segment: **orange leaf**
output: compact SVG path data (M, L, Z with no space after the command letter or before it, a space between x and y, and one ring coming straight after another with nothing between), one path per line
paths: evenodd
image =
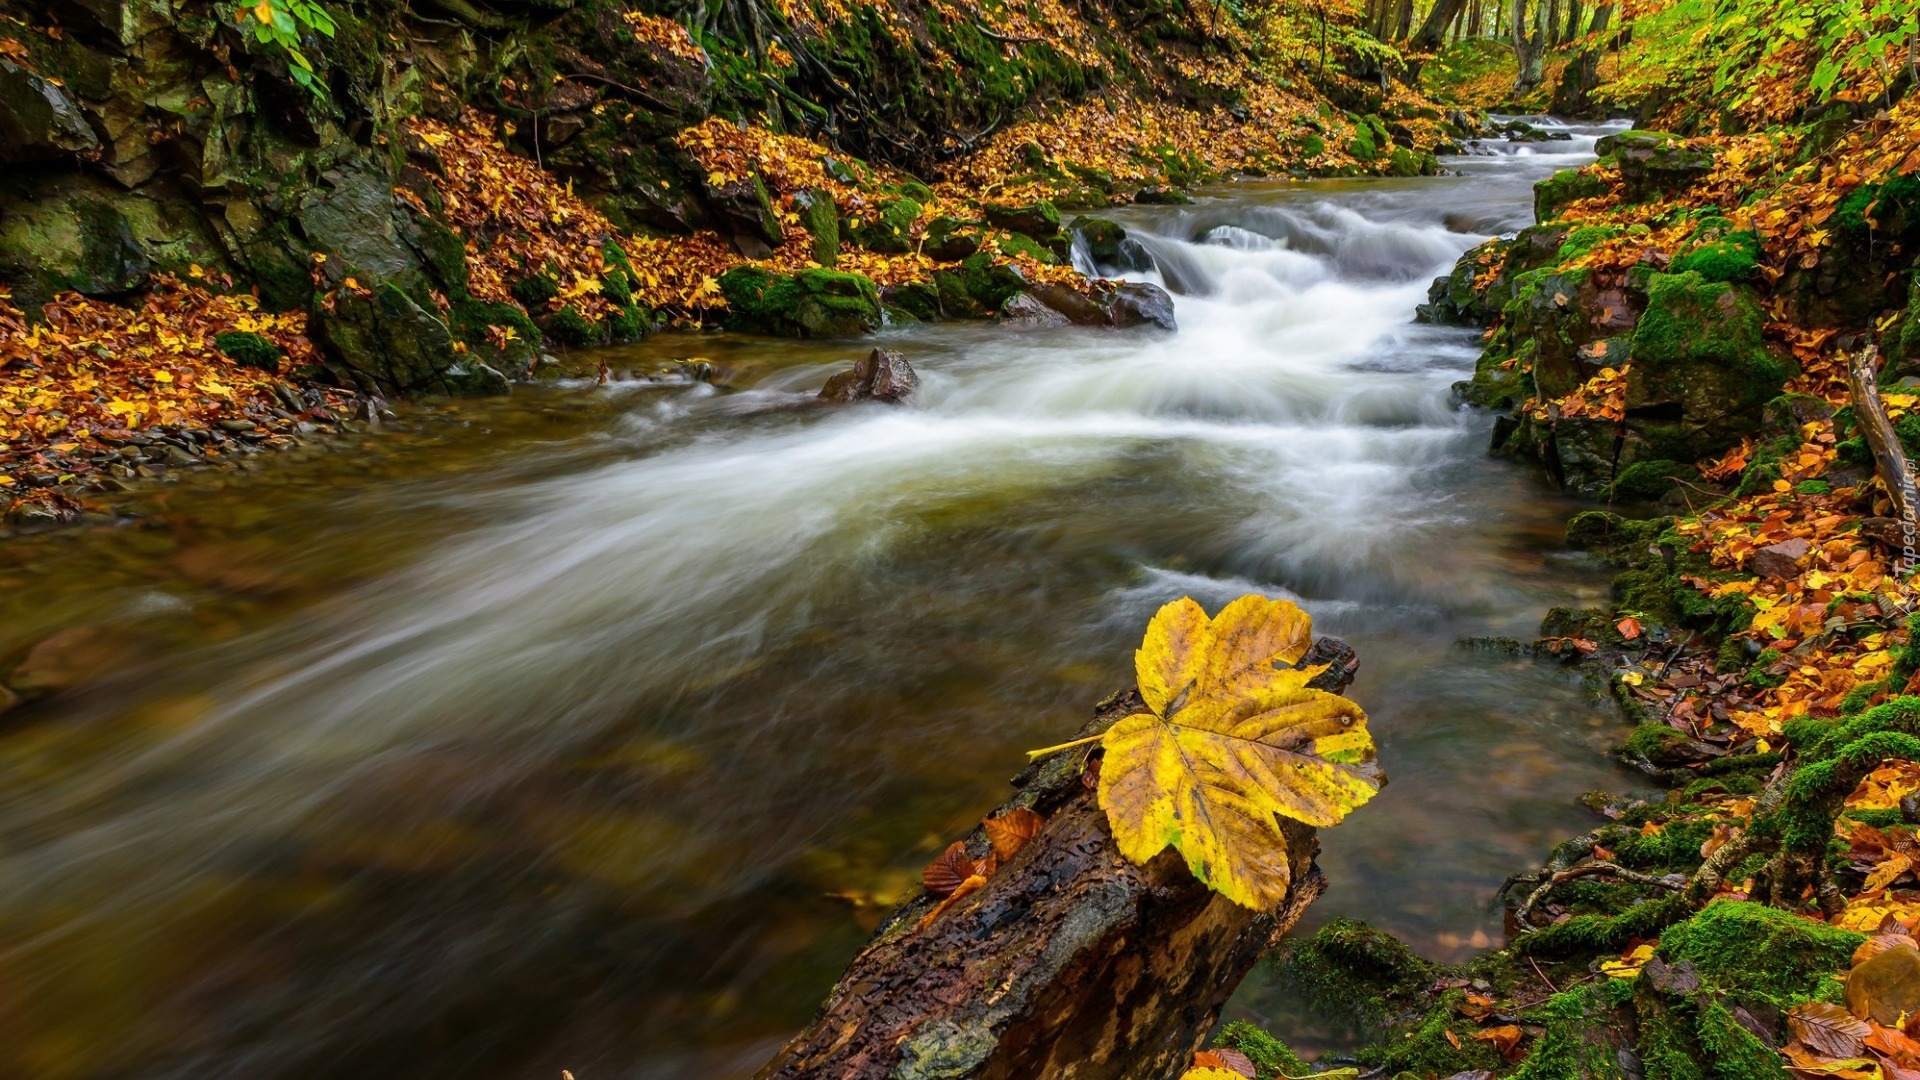
M1631 640L1638 638L1642 632L1642 625L1637 618L1629 616L1618 621L1615 627L1624 639Z
M922 880L926 890L936 895L945 896L954 893L966 879L975 875L975 861L967 855L964 841L955 841L922 871Z
M984 820L983 824L995 856L1002 862L1009 860L1039 832L1045 820L1033 810L1022 807L998 817Z

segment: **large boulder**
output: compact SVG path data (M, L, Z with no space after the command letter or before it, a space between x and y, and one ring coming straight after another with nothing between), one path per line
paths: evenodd
M0 218L0 280L13 284L17 304L30 307L45 302L55 291L72 290L93 296L109 296L137 289L146 282L153 265L126 211L148 208L140 197L79 184L40 190L44 198L10 203Z
M1004 324L1026 327L1040 327L1069 325L1112 327L1155 326L1167 330L1177 330L1172 298L1161 287L1148 283L1129 282L1113 286L1095 285L1088 293L1064 285L1040 284L1010 298L1000 308L998 319Z
M1121 225L1106 219L1081 217L1072 221L1071 230L1075 240L1096 270L1104 274L1113 274L1150 271L1154 266L1151 256L1140 242L1130 237Z
M842 227L843 234L861 247L883 254L904 254L914 248L913 227L923 211L922 204L913 198L902 196L878 204L849 217Z
M1691 144L1680 136L1659 132L1631 130L1601 138L1596 144L1597 154L1615 159L1625 185L1627 198L1637 203L1687 188L1712 171L1716 154L1710 146Z
M52 160L99 149L99 140L80 109L63 87L8 59L0 58L0 164Z
M1578 269L1564 271L1540 270L1522 276L1518 293L1503 309L1511 336L1533 346L1533 372L1539 398L1546 400L1566 395L1608 367L1622 367L1627 357L1625 334L1633 330L1635 311L1626 291L1609 285L1591 271Z
M818 395L821 400L841 403L870 400L891 404L909 404L920 384L918 376L900 353L875 347L868 355L858 361L848 370L831 376Z
M719 223L720 231L734 237L736 245L745 250L749 242L756 241L776 248L785 240L785 231L773 206L769 191L760 177L756 174L706 186L706 200L712 216Z
M456 349L448 324L391 282L379 282L367 287L357 282L334 290L326 303L316 304L310 319L310 332L325 352L330 366L363 389L388 395L431 390L463 395L504 393L510 388L503 374Z
M1626 389L1630 457L1690 461L1718 452L1759 428L1765 404L1780 395L1791 368L1768 351L1762 337L1765 318L1753 290L1729 283L1709 281L1697 272L1654 275L1648 285L1646 307L1633 333Z
M821 269L810 269L788 274L752 266L739 266L722 275L718 282L729 304L728 326L736 329L796 337L851 337L873 332L882 326L883 316L876 285L864 276Z

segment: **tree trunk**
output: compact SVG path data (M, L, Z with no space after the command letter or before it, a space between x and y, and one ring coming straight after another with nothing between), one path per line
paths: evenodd
M1570 116L1583 116L1599 111L1590 96L1599 83L1599 65L1608 44L1604 36L1609 25L1614 5L1612 0L1608 0L1595 8L1589 32L1600 36L1592 46L1584 50L1567 68L1555 93L1552 105L1553 112Z
M1564 32L1562 38L1562 42L1571 42L1580 38L1582 18L1584 11L1581 0L1568 0L1568 9Z
M1446 29L1460 14L1467 0L1435 0L1434 6L1419 31L1411 40L1411 48L1415 51L1436 51L1444 44Z
M1530 35L1528 24L1528 6L1526 0L1512 0L1512 22L1513 45L1517 63L1517 73L1514 97L1518 99L1525 96L1538 86L1543 76L1543 34L1539 26L1543 21L1543 4L1537 0L1533 10L1535 26Z
M975 891L923 929L917 925L936 904L925 894L897 908L848 967L811 1025L791 1041L759 1074L759 1080L1030 1080L1161 1080L1179 1075L1213 1027L1227 998L1264 951L1293 925L1326 884L1313 860L1319 847L1314 829L1282 819L1294 879L1285 900L1273 911L1257 912L1228 901L1200 883L1171 849L1141 868L1120 858L1086 775L1084 753L1066 752L1044 759L1015 778L1016 793L996 814L1026 806L1047 819L1040 833ZM1311 685L1338 693L1349 684L1358 663L1346 644L1322 638L1300 665L1331 664ZM1094 734L1142 707L1131 690L1104 701L1082 735ZM989 850L982 829L966 841L975 858Z
M1893 504L1894 515L1907 529L1919 524L1914 516L1920 500L1909 463L1877 390L1878 362L1877 350L1870 347L1850 361L1848 369L1851 397L1855 415L1872 453L1876 471Z
M1413 0L1400 0L1394 36L1395 41L1404 41L1411 35L1414 12Z

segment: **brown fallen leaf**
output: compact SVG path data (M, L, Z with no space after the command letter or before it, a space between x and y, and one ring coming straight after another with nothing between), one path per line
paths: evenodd
M1022 807L996 818L988 818L982 822L997 860L1004 862L1009 860L1031 840L1040 831L1045 819L1033 810Z
M1490 1043L1505 1058L1510 1061L1519 1060L1518 1047L1523 1038L1524 1032L1516 1025L1508 1024L1486 1029L1473 1034L1473 1039Z
M951 844L931 863L922 871L922 881L927 891L939 896L947 896L954 892L969 878L976 875L976 862L967 854L964 842L956 841Z
M1203 1068L1213 1068L1224 1069L1250 1079L1257 1077L1257 1070L1249 1057L1240 1051L1229 1048L1217 1048L1195 1054L1192 1067L1196 1069Z
M1616 624L1616 628L1623 638L1630 640L1637 639L1642 633L1642 623L1636 618L1630 616L1619 620Z
M1788 1014L1789 1028L1796 1039L1818 1055L1832 1059L1856 1059L1864 1051L1865 1039L1872 1031L1867 1022L1855 1016L1844 1007L1823 1002L1807 1002L1794 1007Z
M987 879L984 875L974 874L963 881L938 905L921 918L916 925L916 929L923 929L935 921L956 903L987 885Z
M1458 1011L1467 1018L1476 1020L1484 1018L1491 1013L1494 1002L1490 996L1468 991L1465 996L1465 1000L1458 1007Z
M1457 1034L1450 1029L1446 1029L1443 1033L1448 1042L1457 1050L1462 1048L1462 1043Z

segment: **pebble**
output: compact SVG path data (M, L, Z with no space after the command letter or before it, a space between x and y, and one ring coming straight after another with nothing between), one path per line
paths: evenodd
M257 426L253 421L241 419L221 420L218 426L225 431L236 433L252 432Z

